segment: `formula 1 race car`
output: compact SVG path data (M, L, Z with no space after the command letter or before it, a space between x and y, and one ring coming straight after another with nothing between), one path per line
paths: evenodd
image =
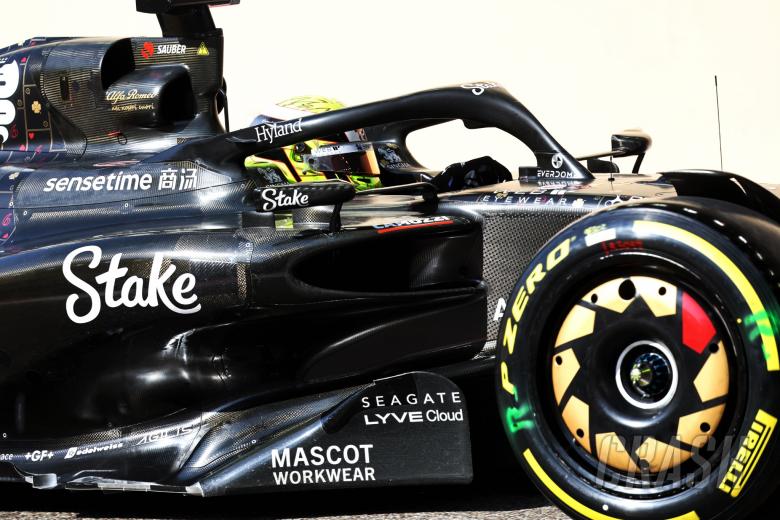
M222 74L222 34L211 19L209 4L238 4L237 0L137 0L137 10L158 15L163 38L36 38L0 51L0 323L6 335L0 347L0 465L3 480L45 489L160 491L205 496L247 492L470 482L485 428L503 425L510 450L543 493L570 515L583 518L733 518L755 509L778 484L777 418L780 414L780 199L775 188L718 171L674 171L656 175L637 174L650 139L637 131L614 136L610 152L577 158L568 153L524 106L493 82L467 83L349 108L309 97L282 104L284 114L265 114L253 126L230 132L220 122L228 100ZM497 127L525 143L538 163L513 172L487 156L432 172L416 162L404 143L414 130L458 119L469 128ZM608 157L637 156L634 174L621 174Z

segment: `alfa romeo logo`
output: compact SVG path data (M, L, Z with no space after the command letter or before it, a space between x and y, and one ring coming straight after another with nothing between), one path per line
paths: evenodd
M154 46L152 42L144 42L140 52L141 56L145 59L149 59L153 57L155 51Z

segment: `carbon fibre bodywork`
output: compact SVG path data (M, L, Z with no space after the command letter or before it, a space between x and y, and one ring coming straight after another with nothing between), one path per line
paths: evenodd
M0 147L0 319L6 335L0 353L0 456L9 480L24 480L40 488L151 490L210 495L275 488L334 487L469 481L472 473L469 421L459 379L493 369L489 362L506 298L521 271L547 240L570 223L597 210L633 200L676 196L681 176L592 175L548 134L528 110L497 85L481 82L428 91L373 104L225 133L217 116L224 99L221 56L222 38L207 15L207 2L138 3L159 15L166 38L32 40L0 52L0 95L14 108ZM452 119L502 128L532 148L539 164L520 170L519 180L437 195L412 184L436 176L405 156L402 167L383 167L385 184L398 190L369 190L348 201L329 199L311 205L292 187L286 203L242 166L246 156L322 135L363 127L378 146L399 146L413 129ZM777 197L750 185L771 213ZM182 34L181 20L201 20L205 26ZM263 210L262 200L281 201Z
M633 178L544 185L519 181L442 196L433 212L419 196L369 195L349 203L342 209L342 229L334 234L324 230L330 211L294 210L292 229L274 229L272 216L259 214L244 203L253 185L246 180L153 199L148 215L163 208L159 200L177 200L182 211L202 211L170 220L150 218L143 233L127 229L144 214L124 209L128 201L112 201L59 213L55 228L50 208L15 208L30 219L20 219L0 261L2 294L12 295L2 305L8 323L24 322L30 315L47 316L47 326L33 334L23 328L9 328L4 353L3 429L10 441L2 444L3 458L38 486L176 490L207 494L258 488L274 483L208 486L199 479L206 474L187 467L205 435L217 436L236 416L268 419L268 407L284 409L298 418L297 428L331 408L334 402L318 394L335 392L344 399L378 377L469 363L490 354L504 300L519 270L553 233L589 212L635 198L671 192L667 186L635 183ZM215 459L238 457L260 441L268 452L275 430L256 427L257 438L230 435L226 438L246 440L239 451L233 442L214 450ZM192 275L192 301L177 302L171 282ZM111 271L112 261L125 272L111 289L97 279ZM174 275L156 286L158 301L150 302L151 286L170 269ZM322 404L312 415L298 417L303 402ZM91 463L69 477L66 470L80 460ZM71 448L87 452L75 460L65 458ZM452 470L436 474L444 481L457 481ZM375 408L351 410L360 421ZM148 435L165 437L160 443L140 442ZM38 229L61 229L60 234L35 233ZM88 285L74 286L66 271ZM203 197L212 201L211 207L198 203ZM118 462L130 456L138 465ZM24 181L15 193L27 193ZM363 277L360 266L373 266Z

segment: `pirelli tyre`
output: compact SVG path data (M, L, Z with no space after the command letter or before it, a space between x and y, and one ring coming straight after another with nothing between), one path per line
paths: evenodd
M538 253L518 282L507 303L498 338L497 380L499 409L512 450L539 488L568 514L580 518L741 518L759 505L776 486L779 474L777 420L780 415L780 359L778 355L778 277L780 270L780 232L777 223L742 207L704 199L672 199L660 202L620 207L590 216L563 230Z

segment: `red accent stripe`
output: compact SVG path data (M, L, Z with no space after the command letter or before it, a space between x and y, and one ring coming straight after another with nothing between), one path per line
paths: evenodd
M455 223L451 220L446 220L448 221L443 221L402 226L381 229L377 231L380 234L391 232L411 229L444 225L452 224Z
M716 334L715 328L712 322L706 313L696 301L691 296L684 292L682 296L682 328L683 344L695 351L697 354L701 354Z

